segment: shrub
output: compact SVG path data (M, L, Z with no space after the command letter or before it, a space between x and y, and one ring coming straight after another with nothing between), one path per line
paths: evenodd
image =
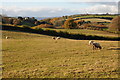
M83 20L77 20L74 22L76 22L78 26L80 26L86 22Z
M83 24L83 28L86 28L91 27L91 24Z
M14 19L13 22L14 25L20 25L21 24L21 20L17 19Z
M26 28L31 28L27 25L24 25L21 27Z
M35 27L37 28L56 28L52 25L48 24L41 24L37 26Z

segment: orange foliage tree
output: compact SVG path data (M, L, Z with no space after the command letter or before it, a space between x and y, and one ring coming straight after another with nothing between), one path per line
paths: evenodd
M36 29L43 28L56 28L52 25L48 24L41 24L37 26L36 25Z
M77 23L73 20L75 19L70 18L66 20L63 27L69 29L73 29L77 28Z
M59 18L54 18L49 21L54 25L57 20L59 20Z

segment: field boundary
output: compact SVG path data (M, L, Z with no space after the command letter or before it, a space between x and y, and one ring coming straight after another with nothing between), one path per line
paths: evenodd
M44 30L40 28L38 29L33 29L26 27L25 28L12 26L3 25L2 28L2 30L16 31L26 32L31 33L41 34L51 36L59 36L65 38L79 40L112 40L119 41L120 39L120 37L107 37L92 35L79 34L75 34L62 31L56 32L58 31L52 30Z

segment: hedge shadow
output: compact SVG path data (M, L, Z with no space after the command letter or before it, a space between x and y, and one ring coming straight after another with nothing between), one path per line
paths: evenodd
M34 33L46 35L53 36L59 36L65 38L79 40L114 40L119 41L120 39L120 37L109 37L95 36L91 35L79 34L75 34L61 31L58 32L54 30L44 30L40 28L38 29L24 28L19 27L9 26L3 25L2 28L2 30L17 31L15 32L19 31L23 32Z

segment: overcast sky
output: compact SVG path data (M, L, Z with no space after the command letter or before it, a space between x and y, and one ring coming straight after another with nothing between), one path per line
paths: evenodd
M120 0L86 0L82 1L78 0L1 0L0 2L3 2L1 3L0 4L0 10L1 8L0 14L5 14L9 16L24 16L28 17L26 16L33 17L53 17L58 16L71 15L76 14L93 13L97 14L104 13L118 13L118 1Z

